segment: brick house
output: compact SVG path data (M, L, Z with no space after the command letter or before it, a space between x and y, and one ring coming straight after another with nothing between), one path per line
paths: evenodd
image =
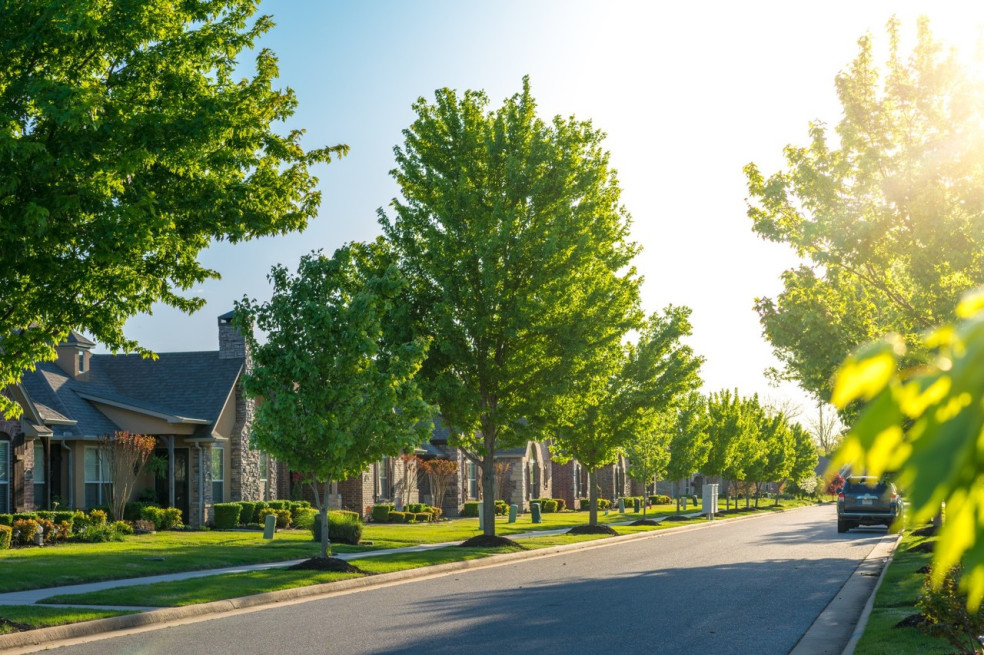
M243 394L241 379L247 365L246 341L232 326L232 312L218 317L219 347L218 351L161 353L156 361L133 355L93 354L94 343L74 332L57 347L57 361L37 363L36 370L25 373L20 383L3 391L24 409L20 420L0 420L0 512L25 511L55 507L85 509L107 503L110 480L99 442L106 435L126 431L153 436L158 441L154 456L161 462L160 474L145 472L135 485L135 497L154 500L162 505L181 508L185 522L196 527L210 522L214 502L281 498L287 481L274 459L250 446L254 402Z

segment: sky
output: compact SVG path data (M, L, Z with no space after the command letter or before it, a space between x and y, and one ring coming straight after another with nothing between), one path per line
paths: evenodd
M756 297L773 297L782 289L780 273L798 263L790 249L757 238L746 215L744 165L754 161L766 175L781 169L783 146L805 144L811 120L836 125L841 114L833 83L856 55L858 38L867 33L883 48L886 23L893 14L901 20L904 34L913 37L917 15L927 15L939 40L969 52L984 18L984 3L852 1L804 2L695 2L544 0L389 0L340 2L332 0L262 0L259 12L272 15L276 26L259 42L279 57L280 84L295 90L298 109L283 129L304 128L306 147L347 143L351 154L315 170L323 196L319 215L304 232L238 244L216 243L200 259L223 276L188 292L206 299L205 308L190 316L163 306L128 321L125 333L156 352L216 350L216 319L244 296L263 301L271 296L266 274L279 262L294 271L302 254L319 249L328 254L347 241L372 239L380 233L377 215L400 192L389 173L394 165L393 150L414 118L411 104L441 88L484 89L493 107L519 91L527 74L542 118L573 115L601 129L623 192L622 201L632 217L632 236L643 248L636 265L643 276L642 301L647 314L671 304L691 307L694 332L688 343L707 360L702 369L705 392L729 388L799 411L805 423L816 413L811 398L792 385L772 388L762 372L776 363L753 308ZM244 75L251 69L249 58L242 61Z

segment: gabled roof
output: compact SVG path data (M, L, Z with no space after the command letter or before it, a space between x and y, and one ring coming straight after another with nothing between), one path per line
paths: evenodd
M90 349L95 347L95 343L74 330L72 330L61 345L75 346Z
M54 435L75 436L99 436L117 431L118 427L97 409L97 405L116 407L177 423L197 425L196 433L208 434L219 416L243 369L244 360L235 358L220 359L218 350L206 352L162 353L157 360L146 359L138 355L92 355L87 379L75 380L54 363L46 362L38 364L36 371L24 374L22 383L48 424L54 426Z

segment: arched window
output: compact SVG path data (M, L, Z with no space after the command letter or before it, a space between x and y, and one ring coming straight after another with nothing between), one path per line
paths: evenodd
M0 431L0 513L10 513L10 489L11 467L10 457L11 453L11 440L9 435Z

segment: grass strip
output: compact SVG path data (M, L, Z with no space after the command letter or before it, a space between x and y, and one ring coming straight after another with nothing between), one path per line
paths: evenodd
M924 536L915 536L908 531L898 546L873 603L873 608L863 634L854 651L856 655L946 655L953 652L953 648L946 640L929 636L915 627L908 626L896 627L899 622L918 612L917 605L925 575L918 571L931 562L932 552L918 552L917 547L931 539Z
M36 629L136 613L136 611L122 610L110 610L70 607L63 608L51 607L41 607L33 605L2 605L0 609L0 634L7 634L27 629Z

